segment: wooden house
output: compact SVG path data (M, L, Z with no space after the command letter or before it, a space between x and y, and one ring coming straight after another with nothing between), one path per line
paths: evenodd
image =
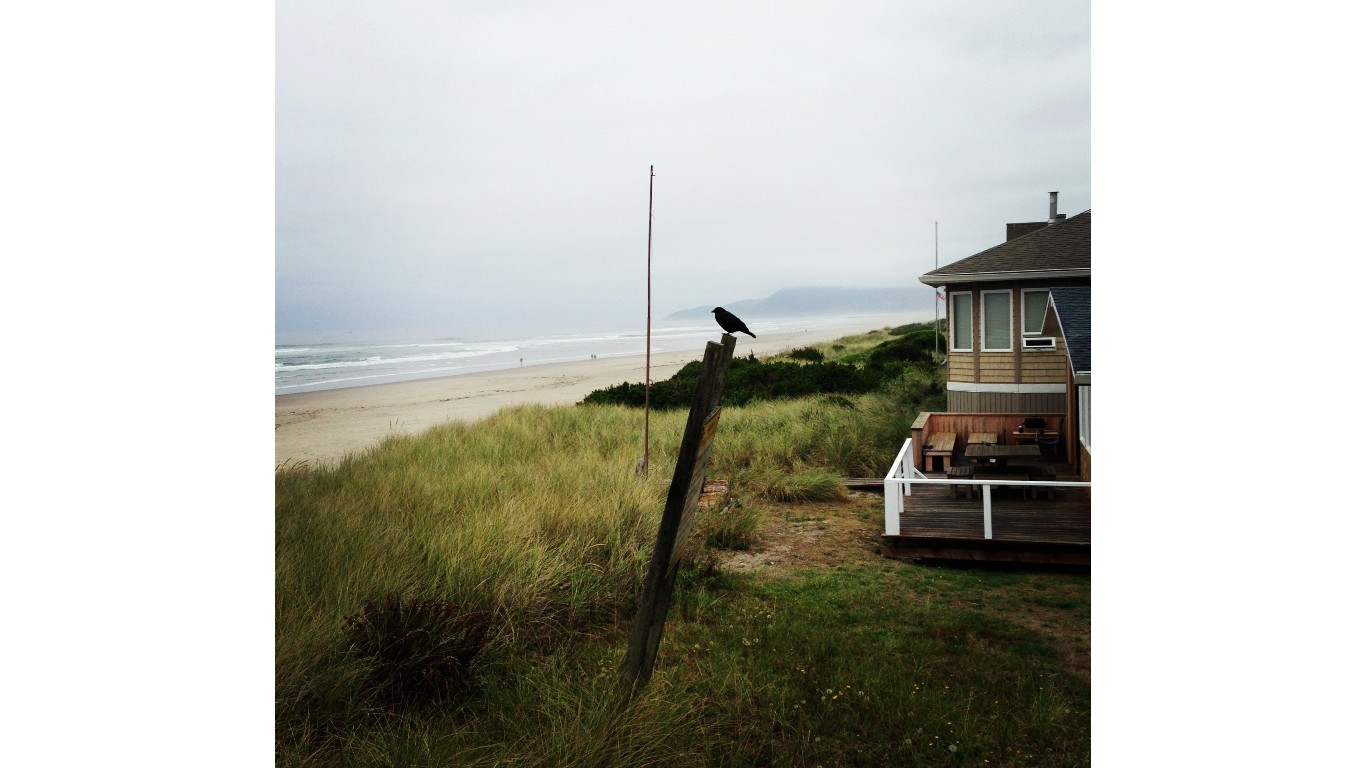
M1090 311L1090 210L1069 218L1056 213L1056 193L1052 193L1049 221L1006 224L1006 242L920 276L919 280L945 295L947 307L947 392L949 413L978 414L1042 415L1053 421L1062 417L1064 456L1081 473L1083 448L1089 477Z
M1070 218L1056 213L1056 193L1052 193L1048 221L1007 224L1006 242L920 276L919 280L944 295L948 306L947 411L919 414L884 481L885 523L882 552L889 557L1090 565L1091 462L1090 210Z

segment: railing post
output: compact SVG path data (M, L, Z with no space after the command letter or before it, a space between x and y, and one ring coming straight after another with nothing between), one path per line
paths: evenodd
M900 522L902 501L900 484L889 479L884 481L884 531L886 535L900 535Z
M904 441L902 448L884 479L884 530L886 535L900 535L900 518L904 510L903 485L909 490L909 484L895 482L899 479L907 479L911 477L907 470L906 457L910 450L912 442L909 438Z
M982 486L983 496L983 514L984 538L989 540L993 538L992 533L991 494L992 486L988 483Z

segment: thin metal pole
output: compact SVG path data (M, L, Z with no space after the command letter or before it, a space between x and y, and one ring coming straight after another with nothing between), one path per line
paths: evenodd
M650 396L651 382L650 374L651 320L652 308L651 304L652 238L653 210L653 164L650 168L649 195L649 220L647 228L647 323L646 346L645 399L645 424L643 474L648 478Z
M939 318L938 308L939 300L939 286L934 286L933 288L936 294L935 302L934 335L936 345L935 354L937 359L939 352L939 328L938 324ZM935 268L937 271L938 265L938 236L937 221L935 221ZM946 315L947 313L947 301L946 303Z

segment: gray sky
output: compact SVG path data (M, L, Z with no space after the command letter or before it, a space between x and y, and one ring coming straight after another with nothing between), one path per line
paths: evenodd
M655 318L686 307L767 296L782 287L903 285L922 294L927 313L934 295L914 279L934 266L936 220L942 265L1003 241L1006 222L1045 219L1050 191L1060 191L1059 211L1073 215L1090 207L1090 8L1088 2L986 3L885 1L655 4L598 2L280 2L276 5L276 330L279 341L403 335L476 336L644 323L649 165L654 164L653 302Z

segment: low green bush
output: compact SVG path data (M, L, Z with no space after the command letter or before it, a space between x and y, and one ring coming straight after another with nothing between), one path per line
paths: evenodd
M866 365L870 367L886 368L912 362L933 363L936 346L936 333L931 329L913 331L882 343L872 349L868 356ZM943 337L939 336L938 350L946 349Z
M811 361L803 363L788 360L761 360L752 356L732 359L722 397L722 405L738 406L764 400L787 399L819 394L852 395L871 392L898 382L908 368L935 366L935 331L926 328L913 330L852 354L849 362L827 361L821 351L808 347L790 352L787 356ZM701 361L691 361L667 380L655 382L650 392L651 409L667 410L691 407L702 367ZM624 382L588 394L581 402L591 405L622 405L639 408L646 404L645 384Z
M804 360L814 362L820 362L824 360L824 354L820 351L812 347L808 346L791 350L787 354L787 356L797 360Z
M727 406L741 406L756 400L784 399L827 393L855 394L873 391L884 382L881 372L867 370L845 363L817 362L806 363L760 360L751 356L732 359L721 403ZM701 370L701 361L691 361L666 381L655 382L650 393L651 409L666 410L691 407ZM645 388L643 383L625 383L594 391L584 398L583 403L593 405L624 405L643 408L645 402Z

